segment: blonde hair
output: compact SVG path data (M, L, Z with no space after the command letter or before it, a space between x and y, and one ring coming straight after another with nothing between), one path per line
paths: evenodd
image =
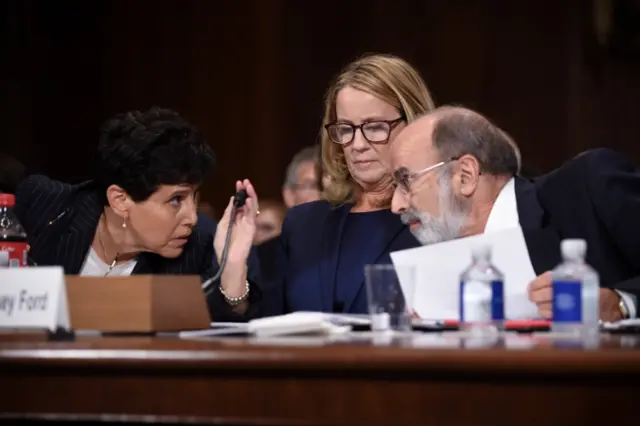
M344 155L342 147L331 140L323 126L337 120L336 107L337 92L347 87L366 92L393 106L400 112L407 123L434 109L435 105L428 89L417 70L404 60L392 55L374 54L362 57L346 66L338 75L326 93L324 117L320 135L322 164L325 173L329 176L331 183L323 190L322 197L333 204L337 205L355 201L360 188L350 175Z

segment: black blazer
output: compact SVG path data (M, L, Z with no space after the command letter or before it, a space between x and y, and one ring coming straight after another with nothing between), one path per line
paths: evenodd
M596 149L582 154L550 173L533 180L516 178L515 187L519 217L534 270L538 275L552 269L561 262L560 241L566 238L581 238L587 241L587 262L599 272L601 286L626 291L640 297L640 173L625 157L614 151L606 149Z
M92 181L76 185L68 185L40 175L32 175L23 181L17 189L15 212L26 231L30 248L30 263L41 266L50 265L58 265L63 267L66 274L74 275L79 273L94 238L96 228L103 209ZM200 275L203 280L213 275L217 269L213 247L213 236L209 230L203 232L197 224L181 255L174 259L168 259L153 253L141 253L132 274L153 274ZM212 294L208 299L211 316L217 320L225 320L225 316L219 316L212 308Z

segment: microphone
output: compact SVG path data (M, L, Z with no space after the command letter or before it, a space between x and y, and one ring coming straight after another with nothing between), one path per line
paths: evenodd
M239 191L234 195L234 205L239 208L240 207L244 206L245 203L247 198L248 198L248 194L246 190L244 189Z
M216 274L202 283L202 289L207 295L212 284L220 278L225 267L227 258L231 235L237 209L243 207L248 197L247 191L245 189L237 191L234 197L232 208L224 246L219 268Z

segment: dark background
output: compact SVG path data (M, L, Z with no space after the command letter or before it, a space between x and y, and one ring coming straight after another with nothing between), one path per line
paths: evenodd
M390 52L403 56L420 70L439 104L454 102L480 110L512 134L521 146L525 164L546 171L585 149L602 145L618 149L640 160L640 37L639 0L425 0L421 1L379 0L253 0L98 1L78 0L32 1L1 1L3 63L0 67L2 100L1 149L17 156L32 170L73 182L91 177L90 162L100 124L113 113L158 105L176 109L204 131L220 160L219 168L202 193L219 210L226 204L236 178L251 177L262 197L278 197L286 165L295 151L316 141L320 126L324 91L333 75L348 62L365 52Z

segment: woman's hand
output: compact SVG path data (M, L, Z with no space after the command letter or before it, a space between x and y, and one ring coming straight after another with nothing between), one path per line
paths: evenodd
M238 208L234 218L231 218L232 208L234 200L231 198L228 205L225 210L222 219L218 222L214 243L214 247L219 264L221 261L229 224L233 222L232 234L230 239L227 257L227 266L246 266L247 259L251 248L256 230L255 219L258 213L258 200L257 195L253 186L249 180L236 181L236 192L245 189L248 196L243 207Z

